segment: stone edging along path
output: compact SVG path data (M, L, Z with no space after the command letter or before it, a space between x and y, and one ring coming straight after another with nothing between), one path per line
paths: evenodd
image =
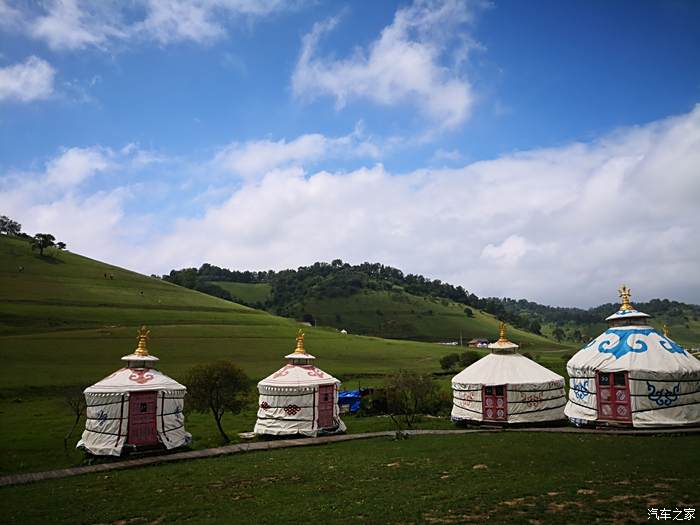
M396 437L396 431L382 431L365 433L337 435L309 438L282 439L249 443L242 443L213 448L172 453L87 466L31 473L22 473L0 477L0 487L75 476L84 474L95 473L167 463L192 459L213 457L243 452L315 445L381 437ZM650 430L622 430L584 429L568 427L540 428L493 428L438 430L407 430L402 432L410 436L423 435L446 435L476 433L517 432L561 433L611 435L647 435L674 434L700 434L700 427Z

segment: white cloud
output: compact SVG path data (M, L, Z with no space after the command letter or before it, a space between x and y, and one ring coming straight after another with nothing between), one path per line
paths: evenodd
M319 43L323 35L336 27L337 19L315 24L311 32L303 38L302 50L292 78L293 92L299 97L313 98L318 95L335 96L337 108L341 108L352 99L366 99L380 105L391 106L408 102L413 104L432 121L445 128L453 128L468 119L475 98L472 86L465 76L455 72L463 61L467 50L474 45L466 36L465 25L472 21L477 4L451 0L440 1L416 0L412 6L398 9L392 23L384 28L378 38L365 49L357 49L349 58L339 59L318 56ZM448 65L444 61L448 50L455 39L459 40L453 63Z
M174 216L161 217L160 224L171 223L168 230L152 228L144 244L122 235L148 216L123 212L127 191L118 189L80 197L74 187L52 193L24 191L22 203L8 183L0 194L0 210L25 224L38 217L60 237L85 254L151 274L207 262L238 269L279 269L339 258L352 262L376 261L463 286L476 294L519 297L561 305L589 305L616 299L615 289L622 281L634 288L637 300L661 297L700 302L700 232L697 210L700 193L700 105L687 114L605 136L594 142L521 152L470 164L458 169L422 170L395 175L379 165L346 173L308 172L300 166L314 157L308 155L220 193L216 187L202 187L206 195L216 194L215 205L208 197L198 201L209 206L186 218L179 209ZM77 218L83 214L91 224L82 229ZM114 153L132 158L136 154L132 148L128 153Z
M116 43L128 43L137 39L152 40L164 45L181 41L205 43L225 37L228 33L230 24L238 19L249 20L270 15L279 11L295 9L300 3L277 0L256 1L250 0L137 0L133 2L74 0L51 0L44 4L30 4L22 13L4 2L0 3L0 15L12 16L13 23L0 24L10 28L24 26L30 35L45 42L54 50L77 50L91 47L105 49Z
M11 6L7 0L0 0L0 28L11 29L19 28L22 21L22 16L19 10Z
M24 62L9 66L0 69L0 100L15 100L26 102L34 100L45 99L51 96L53 92L55 71L49 63L35 56L31 56Z
M378 261L461 285L481 295L521 297L562 305L589 305L615 299L615 289L622 281L636 289L639 299L663 296L700 302L700 230L696 207L700 196L700 106L688 114L604 137L595 142L521 152L451 170L422 170L399 176L379 166L343 174L321 172L309 175L300 167L274 171L234 191L226 201L209 208L201 218L179 220L171 233L156 241L137 263L145 271L166 271L173 267L196 266L204 262L242 269L286 268L339 257L352 262Z
M277 141L266 140L250 141L242 143L235 142L221 149L217 154L214 160L215 165L229 172L244 177L261 176L273 169L298 165L309 165L323 159L330 158L346 158L350 157L377 158L380 154L380 148L370 141L363 139L359 129L348 135L331 139L321 134L306 134L288 142L284 139Z
M98 172L103 171L109 167L109 162L101 148L71 148L62 153L60 156L48 162L46 169L46 174L44 181L47 185L62 187L72 187L81 183Z

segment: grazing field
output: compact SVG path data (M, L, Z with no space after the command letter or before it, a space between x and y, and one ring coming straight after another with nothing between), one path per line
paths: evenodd
M134 350L136 327L146 323L152 331L151 351L162 360L157 368L179 380L191 366L220 359L235 360L255 382L279 368L293 347L298 323L66 252L43 258L32 252L27 242L0 236L0 359L0 418L0 469L3 473L63 467L78 464L82 455L71 450L80 435L79 429L71 438L67 454L63 449L63 437L72 426L72 416L64 400L65 389L86 387L122 366L120 357ZM381 382L381 375L402 368L439 372L439 358L456 349L439 345L338 334L334 329L307 328L307 348L319 358L318 365L355 387L357 383ZM198 448L220 444L210 415L188 415L188 425ZM252 429L253 406L243 415L223 419L231 434Z
M63 479L0 489L0 511L8 523L234 523L277 523L321 522L333 523L644 523L648 507L697 508L700 497L700 439L696 436L609 436L502 432L498 433L415 437L399 441L384 438L304 448L273 450Z
M466 306L444 299L418 297L398 289L394 291L365 291L346 297L331 299L318 299L306 301L304 308L313 315L319 325L335 326L337 328L352 327L359 333L370 333L389 338L406 338L414 340L441 341L459 341L461 335L465 343L471 338L486 338L492 340L498 333L498 320L493 316L472 308L473 317L467 316L464 311ZM508 334L509 338L524 348L565 348L566 346L532 333L510 327Z
M270 297L271 291L271 285L266 283L238 283L226 281L211 281L212 283L229 292L231 296L242 301L247 304L264 303Z

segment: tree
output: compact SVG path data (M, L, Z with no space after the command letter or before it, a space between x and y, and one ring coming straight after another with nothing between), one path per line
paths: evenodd
M250 389L250 380L240 367L228 361L220 361L212 363L193 367L187 375L186 382L188 392L187 409L202 413L211 412L224 442L229 442L230 439L223 429L221 421L227 411L237 415L246 404Z
M565 335L564 331L561 327L557 326L553 331L553 335L558 342L560 342L564 339Z
M530 325L530 331L535 334L540 335L541 335L541 323L536 319L535 318Z
M474 316L472 309L465 307L464 309L464 313L465 313L467 317L473 318Z
M73 423L68 433L64 437L64 449L67 453L68 447L68 441L78 425L86 409L86 401L82 388L77 388L73 387L66 390L64 394L64 400L74 417Z
M581 332L579 329L575 329L572 334L572 339L577 342L581 342L583 339L583 337Z
M55 238L52 234L38 233L33 236L32 242L32 249L38 249L40 253L40 256L42 256L45 249L55 246Z
M21 230L21 224L13 220L8 217L3 215L4 216L0 216L0 233L10 235L16 236L20 234Z
M402 420L410 429L419 414L432 412L439 401L439 391L430 374L421 374L415 371L401 370L388 377L385 385L387 400L387 411L400 432Z
M59 250L65 250L67 246L65 242L58 242L57 241L56 246Z
M460 359L458 353L452 353L441 357L440 362L441 368L446 371L450 371L458 364Z
M459 363L461 367L465 368L479 360L481 356L478 352L471 350L472 351L467 351L460 354L459 359Z

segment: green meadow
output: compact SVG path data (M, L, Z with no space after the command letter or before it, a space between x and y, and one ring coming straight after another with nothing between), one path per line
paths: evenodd
M266 301L270 297L271 291L271 285L266 283L240 283L224 281L212 281L212 283L229 292L231 296L247 304L262 303Z
M623 523L645 520L647 505L688 506L698 501L698 438L693 436L635 437L504 432L500 433L414 437L399 442L384 438L300 449L276 450L66 479L0 489L0 513L9 523L230 523L233 516L254 516L257 523L289 523L321 517L328 523L432 522L450 523L491 521L521 523L527 517L543 524L603 520L615 515ZM64 451L63 440L74 419L64 400L66 390L88 386L121 366L120 357L134 350L136 327L145 323L152 331L149 349L160 358L159 369L179 380L195 364L230 358L256 381L279 368L294 345L298 323L64 251L41 259L23 241L0 237L0 416L0 475L82 465L85 456L73 448L82 431L81 422ZM397 339L403 315L408 325L423 331L435 324L434 337L454 340L466 321L472 331L493 338L495 319L476 310L469 319L458 305L419 298L398 300L391 292L377 292L373 298L358 293L342 315L355 315L357 322L375 322L379 308L385 318L398 319L384 339L339 333L333 328L307 327L306 348L318 358L318 365L341 379L348 388L382 385L383 375L403 367L433 373L442 389L448 391L451 374L440 372L439 359L459 347ZM576 349L512 329L508 333L540 362L563 375L566 357ZM219 436L209 414L188 414L186 427L193 435L193 449L219 446ZM237 433L251 430L255 420L255 397L246 411L224 417L224 429L237 441ZM344 416L350 433L394 429L388 417ZM422 417L419 428L454 428L447 418ZM333 301L316 306L336 318ZM373 314L362 314L368 300L374 307Z
M486 523L647 523L647 508L697 508L700 483L699 439L695 436L643 436L559 435L516 432L416 437L398 441L382 438L311 447L272 450L97 474L0 489L0 513L9 523L262 523Z

